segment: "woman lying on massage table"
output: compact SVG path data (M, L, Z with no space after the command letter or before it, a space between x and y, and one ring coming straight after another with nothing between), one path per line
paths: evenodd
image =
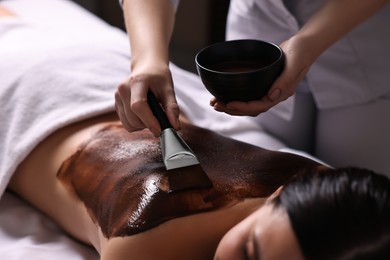
M294 175L298 173L298 180L286 186L276 198L234 229L220 245L220 254L237 259L248 253L250 259L256 259L254 253L257 247L261 247L261 259L282 259L288 256L292 259L303 259L299 244L306 256L311 257L313 253L321 255L325 253L333 254L331 244L340 246L340 241L331 236L335 235L345 244L341 246L340 253L349 252L348 244L372 251L371 246L382 238L376 232L381 230L388 235L389 197L390 184L386 178L355 169L342 171L330 170L326 173L319 173L323 167L312 161L295 155L269 151L217 135L212 132L183 123L182 135L199 157L201 164L213 182L214 188L168 193L160 189L167 175L162 162L158 142L148 130L128 133L117 122L114 114L91 119L63 128L44 140L19 167L8 187L54 219L72 236L95 247L104 259L211 259L221 237L234 225L261 206L267 197ZM346 229L339 235L335 226ZM373 218L364 223L359 223L365 218ZM379 216L381 209L387 214ZM200 211L210 211L205 213L195 214ZM366 246L363 241L373 243ZM247 227L247 231L239 232Z
M357 256L389 256L389 245L390 181L384 177L359 169L329 170L308 159L287 153L273 152L220 136L212 132L183 123L182 135L197 154L201 163L215 186L211 189L197 189L168 194L162 189L167 174L162 163L158 141L148 130L129 133L116 122L114 114L94 118L63 128L44 140L19 167L8 187L51 217L75 238L93 246L100 252L102 259L212 259L218 242L229 229L251 213L256 212L230 231L221 242L217 253L218 259L303 259L303 255L309 259L333 259L350 254L352 259ZM261 207L267 198L279 187L286 183L285 187L278 190L265 206ZM296 179L289 183L289 179L296 174Z
M0 66L1 75L7 75L0 78L2 107L0 118L4 119L0 133L2 148L1 179L4 184L8 175L12 176L7 188L17 194L53 219L71 236L95 248L104 259L212 259L215 254L217 259L335 259L376 258L389 256L389 232L390 184L387 178L368 171L353 168L332 170L312 160L291 154L267 150L231 139L192 125L182 116L183 126L180 133L197 155L203 168L213 183L212 189L195 189L171 193L165 191L167 176L162 160L158 139L146 130L129 133L121 127L113 107L115 87L110 78L120 79L128 72L120 70L129 61L121 46L117 49L96 44L95 37L128 41L103 25L96 25L96 35L85 36L86 46L82 45L82 34L77 39L70 37L79 28L50 30L43 34L43 28L49 28L51 24L43 23L44 27L30 26L9 19L9 25L0 36L0 56L7 63ZM27 13L33 14L33 6L45 6L58 16L72 8L74 22L80 13L66 1L48 0L25 1ZM29 39L29 44L16 44L26 35L40 35ZM23 59L15 59L23 49ZM70 44L66 45L66 39L72 39Z

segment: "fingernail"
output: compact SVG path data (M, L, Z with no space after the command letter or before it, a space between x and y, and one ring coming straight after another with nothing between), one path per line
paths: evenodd
M271 101L275 101L275 100L279 99L279 98L281 94L281 90L280 89L277 89L273 90L269 96L268 96Z

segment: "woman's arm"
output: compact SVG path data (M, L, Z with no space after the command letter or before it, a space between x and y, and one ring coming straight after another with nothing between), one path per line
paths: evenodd
M168 47L173 29L174 21L174 6L170 0L125 0L123 6L126 27L131 45L132 54L131 69L136 69L144 64L146 65L153 64L159 64L167 66L169 58L168 55Z
M165 109L168 117L171 123L177 130L181 127L178 119L179 113L179 109L174 95L172 78L169 68L169 44L174 26L175 8L171 0L123 0L123 8L127 32L128 32L132 55L131 62L131 76L124 81L118 88L116 95L116 105L119 116L125 128L130 131L146 128L151 129L154 135L158 136L160 132L160 127L147 104L146 94L149 89L153 91Z
M295 38L300 39L308 45L310 52L312 62L323 52L338 40L375 13L385 5L390 0L365 0L361 1L357 0L328 0L326 4L306 23L296 35Z
M390 0L328 0L320 10L312 16L306 24L292 37L280 45L286 56L285 69L279 78L274 83L266 97L259 101L247 102L232 102L226 105L212 100L211 104L218 110L234 115L249 115L256 116L265 111L294 94L298 84L304 77L311 66L319 56L333 44L361 23L381 9Z
M0 17L5 16L3 17L8 16L15 16L14 14L4 7L3 8L0 4Z

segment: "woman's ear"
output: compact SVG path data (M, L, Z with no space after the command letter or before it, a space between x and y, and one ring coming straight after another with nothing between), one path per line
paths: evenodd
M273 193L267 198L266 203L266 204L270 202L279 195L282 191L284 187L283 185L281 186Z

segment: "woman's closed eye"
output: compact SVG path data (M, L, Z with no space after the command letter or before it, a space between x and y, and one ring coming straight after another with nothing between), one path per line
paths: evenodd
M260 249L258 241L256 237L255 232L252 232L244 246L242 252L243 250L243 259L248 260L260 260Z

